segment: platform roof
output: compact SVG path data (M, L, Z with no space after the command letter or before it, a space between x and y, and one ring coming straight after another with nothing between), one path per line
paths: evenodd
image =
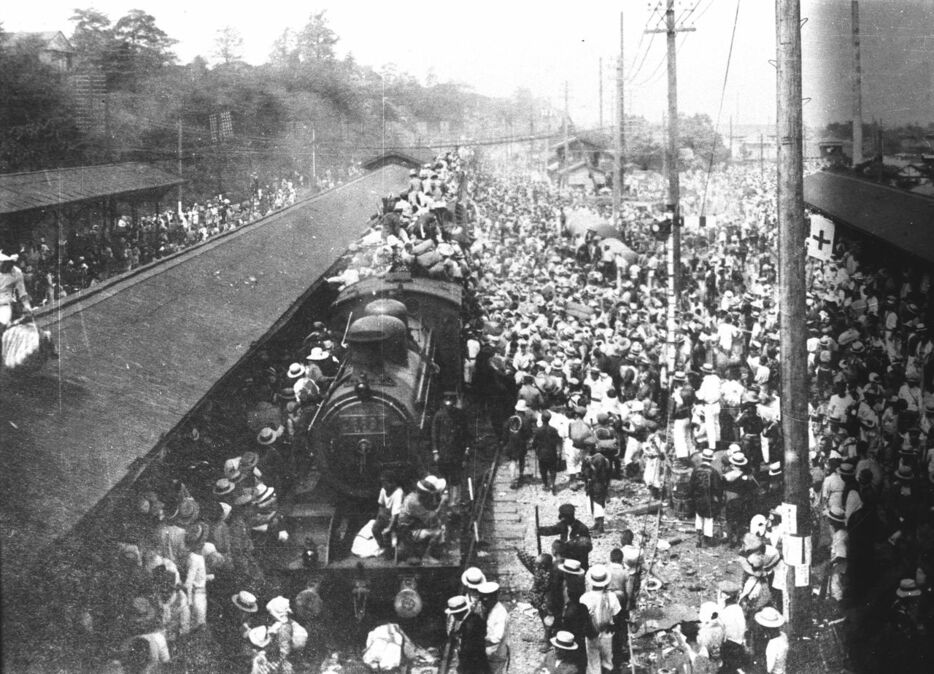
M934 199L840 173L823 171L804 177L804 199L807 206L839 223L853 228L893 246L900 250L934 263Z
M402 188L408 171L392 165L151 266L78 299L57 311L39 315L40 326L51 331L61 357L25 381L0 371L0 490L7 495L0 502L0 526L4 572L30 562L44 545L67 532L125 476L132 465L156 447L162 435L172 430L273 326L282 323L298 308L299 301L365 228L382 194Z
M32 172L0 174L0 215L38 209L47 208L105 197L167 189L185 182L178 177L148 164L134 162L44 170Z

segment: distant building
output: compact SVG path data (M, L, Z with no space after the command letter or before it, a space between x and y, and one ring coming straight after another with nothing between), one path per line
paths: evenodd
M5 48L37 49L39 61L62 72L67 72L72 69L76 53L70 42L61 31L49 31L45 32L16 32L5 35Z
M566 142L563 138L549 146L548 174L553 180L565 185L579 187L599 187L607 184L607 176L611 174L615 153L609 146L609 140L596 134L579 133L569 136Z

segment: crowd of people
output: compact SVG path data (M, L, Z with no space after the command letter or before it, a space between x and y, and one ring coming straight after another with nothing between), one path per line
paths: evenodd
M569 503L559 509L559 522L537 532L558 537L550 555L520 555L533 574L532 600L542 619L547 671L598 674L629 662L628 617L638 608L642 542L626 536L601 564L591 564L592 537L605 535L607 499L616 480L640 482L655 497L684 498L694 518L698 547L723 547L740 562L740 578L724 572L692 621L670 632L687 671L784 673L794 648L782 632L785 579L782 479L785 457L781 422L774 177L743 166L685 180L686 189L733 196L710 229L686 229L676 335L664 332L668 301L664 241L658 240L656 213L624 203L617 225L635 257L605 253L613 247L593 232L570 234L575 198L519 175L472 170L467 187L477 218L469 227L448 207L462 158L451 154L411 175L408 190L388 198L369 235L352 247L347 270L330 280L341 287L369 275L402 270L464 284L466 313L464 379L466 391L488 415L517 489L539 474L544 491L556 493L560 474L592 504L592 525L582 523ZM820 614L847 618L848 648L870 669L884 659L909 672L928 662L934 544L934 407L928 271L838 233L833 259L809 262L808 330L810 425L813 567ZM128 630L99 641L122 646L121 658L173 659L186 633L210 633L241 670L288 672L301 651L293 635L313 632L321 604L316 587L305 588L292 599L262 569L254 550L279 536L275 505L307 454L302 434L341 357L340 337L318 324L299 352L266 353L237 400L245 423L233 430L219 401L192 426L178 455L212 454L213 487L204 493L176 480L139 495L120 532L107 603L86 609L82 629L93 630L94 614ZM387 476L381 497L380 544L413 538L403 528L426 533L420 553L430 554L440 506L462 478L456 470L471 441L463 432L433 436L433 473L411 486ZM472 571L464 579L464 593L448 601L449 629L461 672L503 671L508 665L508 621L496 585ZM645 200L662 188L661 181L641 186ZM215 460L233 446L242 449L234 459ZM674 346L674 370L667 370L669 337Z
M653 233L653 214L623 205L620 236L640 254L634 262L601 253L608 248L600 237L587 234L571 239L561 232L571 203L544 185L531 185L519 178L479 179L474 192L481 217L473 250L482 274L477 283L482 311L467 342L475 341L478 374L489 364L513 390L499 410L501 437L517 486L527 477L525 459L533 451L544 490L555 491L555 472L566 470L572 489L582 484L593 505L593 534L603 532L606 497L612 478L640 479L652 493L688 494L700 547L724 545L736 551L744 576L721 581L717 608L706 607L699 624L713 624L734 603L759 634L734 638L740 649L692 648L714 661L713 672L742 670L744 658L756 659L769 672L785 671L788 643L780 632L786 575L782 510L784 446L781 428L779 314L777 295L775 178L740 166L712 176L711 195L734 195L712 230L686 231L673 372L664 381L666 288L664 246ZM858 663L898 660L908 672L931 660L923 637L932 630L931 582L934 480L932 368L928 365L934 345L927 332L929 271L839 233L831 261L810 260L807 329L810 377L811 443L814 580L820 601L814 616L845 617L846 648ZM589 655L597 647L573 627L577 649ZM484 395L497 392L487 380L472 382ZM685 181L699 190L706 177ZM557 615L548 635L563 626ZM587 672L601 671L591 660Z
M249 223L274 211L294 203L301 179L291 176L263 184L254 174L248 199L238 202L219 194L206 200L192 203L180 212L171 209L152 215L144 215L133 218L125 214L120 216L109 226L94 224L84 230L74 229L60 245L40 237L34 241L20 243L19 248L8 253L16 256L24 277L26 290L37 307L44 305L204 241L211 237Z
M240 382L207 403L171 441L164 460L154 463L101 534L93 550L63 555L61 577L82 577L81 584L63 583L62 594L71 618L63 640L67 648L109 672L166 671L239 671L259 673L302 671L326 658L321 593L316 581L298 588L295 574L282 574L275 560L289 544L289 527L279 511L280 501L315 462L307 437L308 426L334 379L344 354L340 336L318 320L300 343L277 344L260 353ZM461 177L460 156L451 153L413 176L403 194L394 195L373 223L373 234L357 244L347 264L379 264L381 273L402 266L402 246L387 256L385 238L410 226L409 247L426 240L416 235L415 226L434 231L433 245L457 247L458 270L468 270L467 252L452 238L453 216L435 204L455 190ZM385 472L379 503L372 503L380 526L372 532L389 559L400 549L399 563L434 563L450 494L458 491L439 475L419 475L414 481ZM456 471L458 467L447 462L451 443L467 443L465 433L454 433L460 413L449 396L435 417L437 447L442 450L432 464ZM310 572L318 569L318 541L303 541L302 563ZM412 260L413 273L430 273Z

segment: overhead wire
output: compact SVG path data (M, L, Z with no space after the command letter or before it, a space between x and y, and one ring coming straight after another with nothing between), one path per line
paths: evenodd
M716 139L719 133L719 130L732 56L741 0L737 0L728 54L721 91L720 100L714 129L713 144L711 150L704 184L704 188L701 209L701 216L706 215L706 206L709 182L712 170L712 166L716 147Z

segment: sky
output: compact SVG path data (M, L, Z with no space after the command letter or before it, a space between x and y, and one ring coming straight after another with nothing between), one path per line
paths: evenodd
M563 108L565 81L571 118L582 127L596 127L601 120L600 84L603 80L603 125L610 126L615 115L616 67L620 42L620 14L622 10L626 111L656 121L666 112L665 35L643 32L663 26L658 0L579 0L574 3L480 0L464 3L403 5L375 0L322 0L308 4L285 0L250 2L119 0L45 0L6 4L0 17L5 30L73 30L68 20L75 6L94 6L115 21L133 7L153 13L159 26L179 42L175 50L183 63L200 54L211 60L217 30L230 24L244 35L244 59L255 64L265 62L274 40L285 28L300 29L313 11L325 9L331 26L339 37L338 56L351 51L358 62L377 67L390 63L424 81L430 70L438 80L463 82L482 94L508 96L521 86ZM774 3L767 0L675 0L680 25L696 30L677 34L679 109L686 114L707 113L725 134L728 125L775 124L775 46ZM881 119L894 123L934 120L934 0L861 0L864 120ZM805 124L816 125L850 117L852 57L849 0L803 0L803 79ZM733 36L729 73L723 86Z

